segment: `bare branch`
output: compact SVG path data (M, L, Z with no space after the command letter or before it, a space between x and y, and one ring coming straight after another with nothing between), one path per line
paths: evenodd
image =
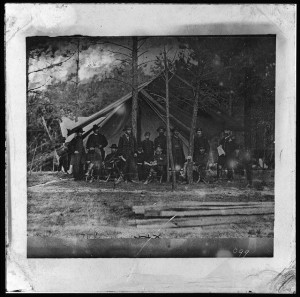
M176 57L178 50L176 50L176 51L173 58L171 62L172 65Z
M128 85L132 88L132 85L131 84L118 79L110 77L106 77L105 79L109 79L117 81Z
M30 89L27 90L27 94L28 92L32 92L34 90L41 88L47 84L51 79L50 77L43 85Z
M132 51L132 48L122 45L112 42L108 41L110 42L96 42L96 44L110 44L125 48L126 49Z
M28 72L28 75L32 73L34 73L39 72L44 70L53 68L57 66L61 66L61 65L69 60L74 56L75 52L72 55L65 60L64 61L49 65L49 66L39 69L34 71Z
M131 61L127 59L120 59L116 58L115 60L120 61L126 63L130 63Z
M146 38L142 38L138 40L138 42L144 40L144 41L138 48L138 50L144 45L148 38L147 36Z
M148 50L145 51L138 55L138 57L139 57L144 54L148 52Z
M109 50L105 50L112 53L117 54L123 55L129 57L131 60L131 56L127 54L120 52L113 51Z
M138 67L139 67L144 64L155 61L158 61L156 60L150 60L145 62L144 62L138 65Z

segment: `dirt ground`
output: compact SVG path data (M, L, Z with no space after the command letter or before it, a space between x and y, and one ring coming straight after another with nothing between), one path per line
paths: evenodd
M139 238L156 236L160 238L234 238L257 237L273 237L274 215L274 186L272 182L262 182L255 180L252 188L246 188L246 181L240 180L229 183L225 181L216 181L211 184L178 185L176 191L171 191L171 184L151 183L147 185L140 183L121 183L115 186L113 182L100 182L88 183L84 181L75 181L60 173L41 172L28 175L28 198L27 209L28 217L27 236L34 236L68 238ZM224 216L222 206L231 204L244 209L255 204L255 209L263 209L265 203L269 205L267 212L255 211L249 215L240 215ZM210 211L217 205L221 215L200 215L206 211ZM205 209L203 205L209 205Z

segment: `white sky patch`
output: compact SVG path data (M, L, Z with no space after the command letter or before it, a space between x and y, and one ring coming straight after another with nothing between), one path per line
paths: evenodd
M116 60L116 58L114 54L109 52L105 50L101 51L99 49L95 48L91 48L84 52L84 55L81 55L81 59L79 75L79 78L82 82L82 80L86 80L96 75L102 76L105 72L110 72L113 68L113 67L117 66L121 63L120 62Z
M74 54L71 59L59 66L29 74L29 89L36 88L41 91L46 89L48 85L50 85L58 81L65 82L71 73L76 74L76 61L77 57L76 48L76 42L61 43L60 47L53 57L43 54L37 59L29 59L29 73L49 66L64 61L69 58L61 55L67 50ZM79 58L79 79L81 83L86 82L96 75L101 79L103 78L105 73L109 74L115 67L120 65L122 63L117 59L129 59L126 55L130 55L130 51L114 45L102 45L98 44L96 45L91 45L85 50L80 51ZM151 67L154 63L154 61L159 54L163 52L163 45L148 45L146 42L139 52L140 56L139 57L138 64L146 63L141 66L145 74L151 74ZM180 51L176 42L172 42L167 46L168 58L172 60Z

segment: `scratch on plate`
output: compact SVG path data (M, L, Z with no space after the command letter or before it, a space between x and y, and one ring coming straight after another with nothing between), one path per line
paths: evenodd
M149 242L152 238L151 236L143 245L139 251L136 255L136 257L139 255L144 248ZM176 217L176 215L175 215L171 218L158 230L156 231L159 233L161 229L162 228L168 223Z

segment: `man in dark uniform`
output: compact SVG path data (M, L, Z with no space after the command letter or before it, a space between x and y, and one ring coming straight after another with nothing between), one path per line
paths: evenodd
M116 178L120 176L121 175L122 161L119 156L118 153L118 148L116 144L112 144L110 147L111 149L111 153L106 156L104 162L104 166L105 168L108 172L109 177L112 176Z
M150 163L146 162L144 163L147 165L152 169L149 170L149 174L144 184L147 184L151 182L154 178L155 177L160 177L160 182L166 179L167 167L167 157L164 153L163 155L162 148L159 146L158 146L155 152L154 156L154 160L151 162Z
M145 153L144 153L142 145L138 145L138 147L136 161L137 166L138 174L139 181L141 181L145 179L144 168L145 157Z
M158 137L155 138L154 143L154 149L157 150L155 149L159 146L161 147L163 151L161 152L164 154L166 154L167 146L167 139L164 133L165 133L166 130L165 129L163 126L160 126L157 130L158 134L159 133Z
M197 171L199 175L198 181L204 181L206 176L206 171L208 160L208 154L205 147L200 147L199 150L199 154L196 155L196 158L194 158L194 161L197 168Z
M174 162L175 169L178 174L183 167L185 162L185 157L183 149L183 145L182 141L179 137L179 131L176 127L172 129L172 131L173 133L171 141L172 147L172 151Z
M68 173L71 174L73 173L75 180L78 180L82 178L83 174L83 167L85 160L85 151L83 143L82 135L84 131L83 132L82 128L79 128L75 131L76 135L70 142L68 147L71 155L70 167Z
M142 146L145 157L145 161L149 162L153 161L154 153L154 145L153 141L150 140L150 132L145 132L145 140L142 141Z
M206 154L209 154L210 148L210 147L209 143L207 139L203 134L202 128L197 128L196 130L196 134L194 140L194 152L193 157L194 161L200 153L200 148L202 148L204 149Z
M136 170L135 164L135 160L134 158L138 155L136 154L137 148L137 143L135 138L132 134L132 129L131 127L126 125L123 130L125 133L120 137L118 147L118 152L120 156L124 161L125 163L123 167L124 180L126 181L133 182L132 178L135 176Z
M96 124L93 127L93 133L89 136L86 144L86 148L88 151L87 160L91 163L89 163L87 172L86 173L87 179L90 175L92 177L91 181L93 181L93 177L96 176L99 178L101 174L101 169L102 162L104 159L105 154L104 147L106 147L108 143L104 135L100 134L99 133L99 128Z
M220 157L222 157L221 162L217 161L220 163L222 162L223 168L224 166L227 170L227 177L229 181L233 179L233 168L236 157L235 155L235 151L237 147L235 141L235 140L230 129L225 129L224 131L224 135L220 141L220 145L223 150L225 154L224 154Z
M106 138L103 134L99 133L99 128L97 125L93 125L93 132L88 138L86 145L86 147L88 150L97 148L100 149L102 160L106 159L105 158L105 153L104 149L108 144L108 142Z

